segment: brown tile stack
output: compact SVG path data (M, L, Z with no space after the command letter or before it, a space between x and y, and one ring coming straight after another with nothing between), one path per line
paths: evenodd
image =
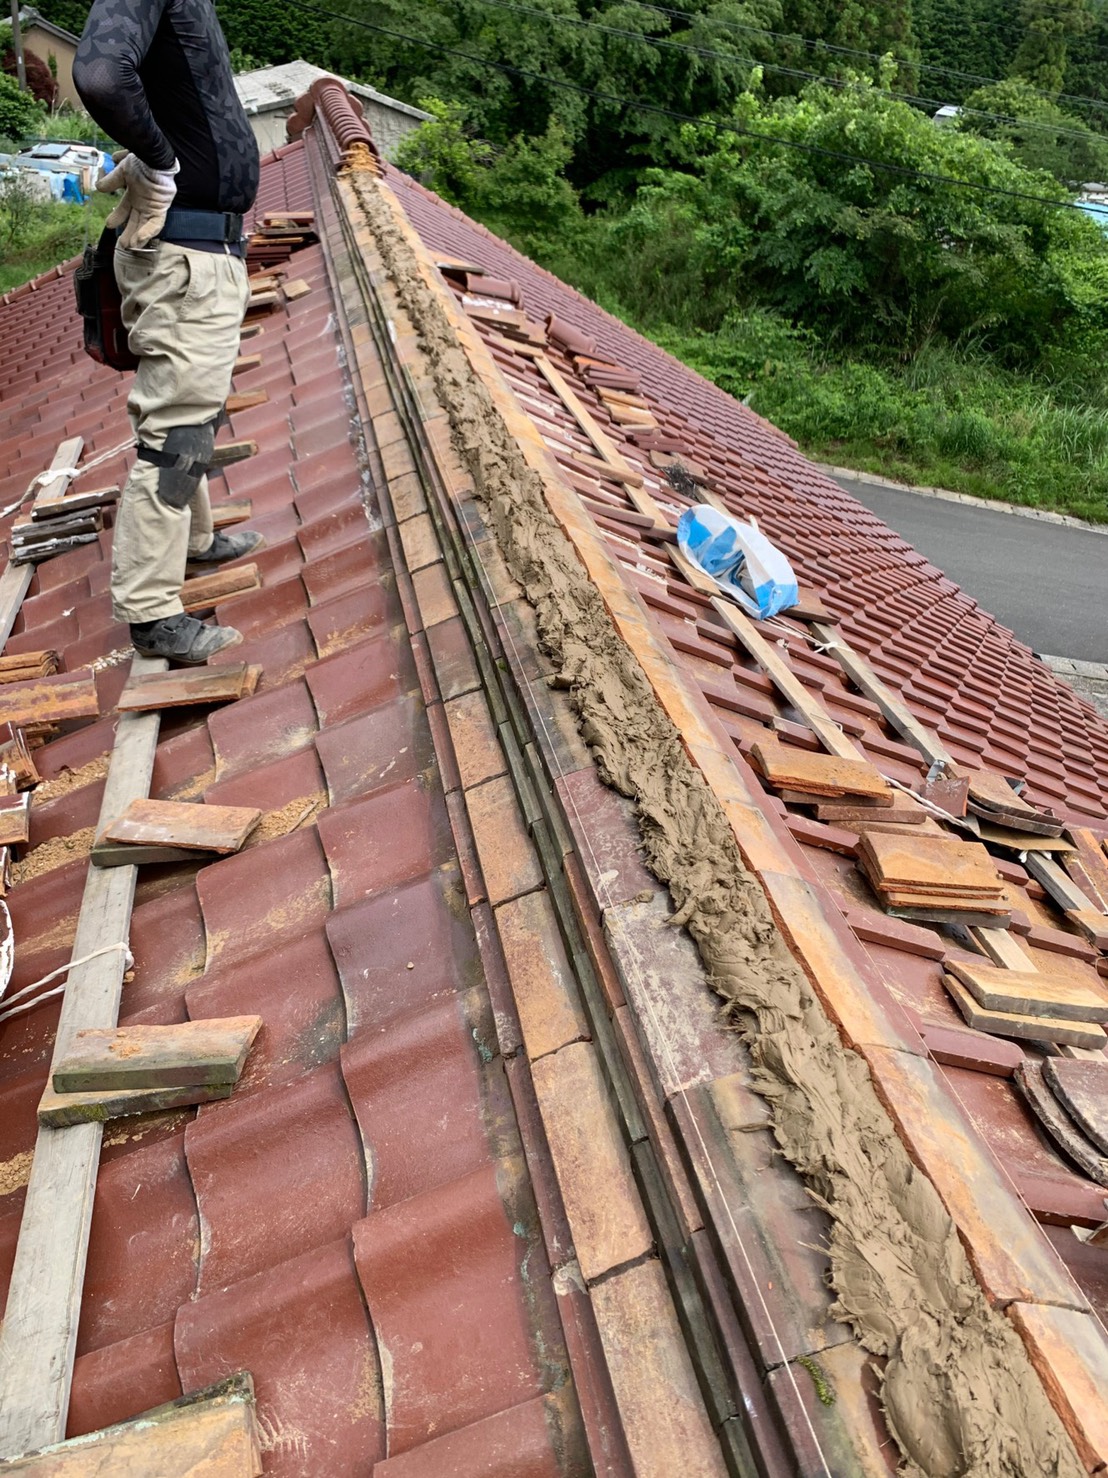
M969 773L968 809L970 813L996 826L1048 837L1059 837L1064 827L1060 821L1025 802L1003 777L988 771L980 770Z
M1034 969L1016 970L952 959L947 961L943 983L971 1027L1005 1037L1085 1048L1105 1048L1108 1038L1099 1023L1108 1022L1108 992L1088 978Z
M862 836L857 853L860 868L889 912L900 918L1004 925L1009 919L1004 886L989 855L980 844L932 834L919 837L870 832Z
M809 805L824 801L845 801L848 797L853 805L883 809L894 806L894 791L872 764L862 758L850 759L805 751L771 742L758 742L751 747L751 756L757 768L770 784L779 791L786 802Z

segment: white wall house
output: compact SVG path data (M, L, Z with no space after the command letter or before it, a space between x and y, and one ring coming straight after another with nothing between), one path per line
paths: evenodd
M236 75L235 84L263 155L286 143L285 123L292 113L297 98L307 92L315 80L332 74L302 60ZM380 93L370 86L340 79L344 85L363 105L367 124L380 151L390 159L403 138L430 116L421 110Z

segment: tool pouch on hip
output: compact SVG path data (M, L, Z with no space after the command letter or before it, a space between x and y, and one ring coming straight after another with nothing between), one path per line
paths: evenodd
M127 333L122 320L122 301L114 271L115 230L105 228L96 247L86 246L81 263L75 271L74 280L77 310L83 320L84 351L97 362L122 372L134 370L140 361L128 348Z

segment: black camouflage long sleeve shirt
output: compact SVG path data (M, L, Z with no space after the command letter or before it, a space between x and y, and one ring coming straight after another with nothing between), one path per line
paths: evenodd
M152 168L170 168L175 158L180 162L175 205L193 209L243 213L253 204L259 177L258 148L235 88L228 49L211 0L95 0L84 29L73 69L74 83L90 114L110 136Z

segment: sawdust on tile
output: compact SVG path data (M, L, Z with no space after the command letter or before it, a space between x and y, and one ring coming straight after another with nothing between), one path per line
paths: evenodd
M12 867L13 883L17 886L47 873L68 863L87 857L91 850L96 827L85 827L69 835L51 838L34 848Z
M318 791L307 795L295 798L276 810L265 812L258 825L250 835L246 844L247 848L285 836L302 826L310 824L313 819L327 804L327 797Z
M676 898L677 917L695 939L714 988L726 1000L751 1051L757 1088L770 1105L777 1144L831 1218L830 1257L835 1316L849 1325L862 1347L880 1360L881 1401L906 1474L916 1478L1078 1478L1085 1471L1017 1333L1002 1313L989 1307L956 1230L931 1181L918 1171L874 1090L864 1059L844 1045L778 930L757 879L748 872L718 801L689 759L634 657L617 634L600 596L548 506L543 488L462 348L432 274L390 193L367 172L350 173L351 210L361 207L394 288L417 332L451 423L453 448L473 480L511 571L535 607L541 639L568 691L603 779L637 803L649 864Z
M29 1180L33 1159L33 1150L18 1153L0 1164L0 1197L4 1197L25 1186Z
M35 806L68 794L105 777L109 767L109 755L105 754L92 759L76 769L63 768L58 775L43 781L35 787L32 793L32 805Z

